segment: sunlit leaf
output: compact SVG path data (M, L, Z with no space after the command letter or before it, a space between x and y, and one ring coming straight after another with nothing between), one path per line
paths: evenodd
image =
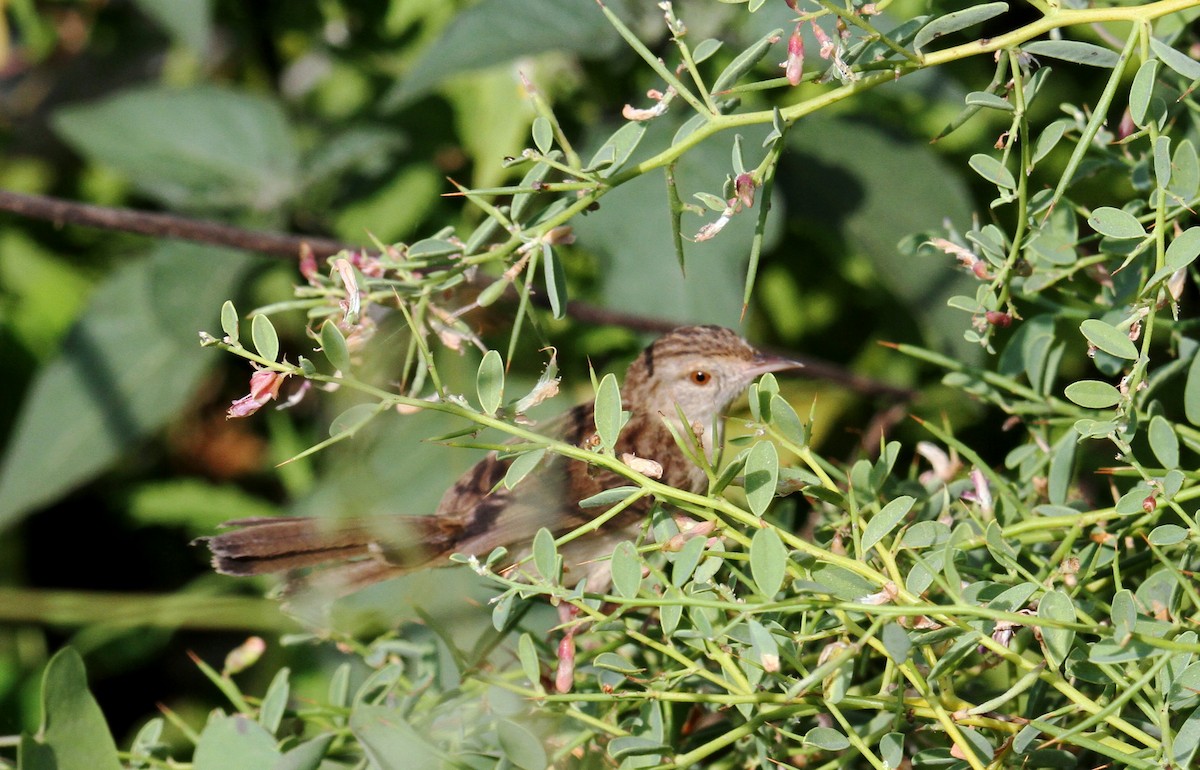
M775 496L778 481L779 459L775 445L768 441L760 441L753 446L747 456L744 471L744 484L748 503L752 512L760 517L768 508Z
M1086 408L1101 409L1113 406L1120 402L1123 397L1117 389L1108 383L1092 380L1083 380L1069 384L1065 390L1066 397L1073 402Z
M771 526L757 531L751 541L749 550L751 575L760 593L770 601L782 587L786 574L787 550L779 536Z
M495 350L488 350L483 357L477 371L476 384L479 401L485 413L490 415L495 414L503 400L504 382L504 367L502 358L499 352Z

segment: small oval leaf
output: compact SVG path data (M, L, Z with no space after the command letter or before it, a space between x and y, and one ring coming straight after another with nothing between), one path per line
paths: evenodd
M351 366L351 362L347 344L341 331L333 320L327 320L322 326L320 334L322 351L334 370L343 374L347 373Z
M914 505L915 499L910 496L901 496L891 501L869 520L864 530L861 541L862 547L861 558L866 558L871 549L893 530Z
M773 527L767 527L756 532L751 541L749 551L751 574L760 594L770 600L781 590L786 574L787 550L780 537Z
M1091 380L1083 380L1069 384L1065 389L1065 395L1070 401L1086 408L1102 409L1117 405L1122 399L1122 395L1116 388L1106 382Z
M279 347L277 333L272 323L268 317L262 314L256 314L252 322L252 339L256 350L261 357L272 362L276 361Z
M533 543L533 558L535 567L541 576L547 581L554 582L558 580L559 567L558 569L559 560L554 537L550 531L543 527L536 533Z
M1148 433L1150 447L1155 456L1165 469L1173 469L1179 467L1179 443L1178 438L1169 421L1161 415L1155 415L1151 420Z
M622 403L620 391L615 376L610 373L603 377L598 387L595 401L594 418L598 436L603 447L611 452L617 441L622 424Z
M1119 54L1109 49L1089 43L1067 40L1043 40L1023 45L1023 51L1034 56L1044 56L1094 67L1113 68L1120 60Z
M481 362L477 371L477 395L482 408L489 415L494 415L502 402L504 383L504 368L502 358L499 352L495 350L488 350Z
M1147 235L1145 229L1133 215L1121 209L1110 207L1099 207L1094 210L1088 220L1089 225L1099 233L1113 238L1124 239L1142 238Z
M760 441L753 446L747 456L744 472L744 486L749 506L752 512L757 516L763 515L775 497L778 479L779 465L777 451L773 443L766 441Z
M642 580L642 564L633 542L623 541L616 546L612 555L611 566L613 585L617 594L626 598L635 598L639 592Z
M233 303L227 300L223 304L221 310L221 323L224 334L229 340L230 344L236 345L239 341L239 316Z
M1139 354L1137 349L1127 334L1120 331L1106 322L1096 319L1089 319L1082 322L1080 329L1083 334L1093 346L1116 357L1129 360L1136 360Z

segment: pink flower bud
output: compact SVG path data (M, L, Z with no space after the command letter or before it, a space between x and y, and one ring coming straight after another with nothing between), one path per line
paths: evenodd
M735 179L734 186L735 195L737 199L743 207L748 208L753 207L755 196L756 184L752 175L748 173L739 174Z
M564 694L571 691L573 684L575 661L575 643L573 634L567 632L558 646L558 664L555 679L555 687L557 692Z
M804 55L804 45L801 33L801 25L797 24L788 41L787 52L787 58L784 64L786 78L792 86L798 85L801 81L803 75Z
M999 311L987 311L985 315L987 321L990 325L1002 328L1005 328L1011 325L1013 319L1011 315L1007 313Z
M268 369L258 369L252 375L250 385L250 393L233 402L227 413L227 418L242 418L252 415L268 402L277 398L280 387L288 375Z

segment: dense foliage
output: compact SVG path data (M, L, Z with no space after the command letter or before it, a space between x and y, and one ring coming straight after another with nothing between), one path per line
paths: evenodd
M37 223L37 200L5 194L0 249L0 352L14 397L0 419L10 436L0 467L0 525L6 528L0 597L0 734L0 766L261 768L568 767L1189 767L1200 746L1200 653L1195 461L1200 449L1200 348L1194 334L1199 225L1196 3L990 3L777 1L660 3L530 0L329 3L250 14L235 4L147 0L124 5L15 3L9 10L1 188L228 222L223 248L174 240L182 221L134 226L129 212L108 208L100 231ZM587 502L600 520L649 495L659 502L641 537L614 549L612 590L600 596L559 580L559 546L588 532L538 535L521 576L491 569L503 555L378 586L346 599L293 596L285 611L257 595L271 584L214 577L188 541L229 518L286 513L427 513L462 468L509 439L511 485L555 453L621 473L629 485ZM763 376L728 426L732 438L704 496L665 487L612 453L623 416L611 376L653 330L684 322L722 323L778 348L805 351L806 378ZM598 446L578 447L543 437L529 423L595 397ZM310 233L307 242L250 240L266 229ZM564 628L555 606L578 613Z

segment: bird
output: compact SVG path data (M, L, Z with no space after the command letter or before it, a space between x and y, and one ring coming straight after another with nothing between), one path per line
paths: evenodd
M535 534L544 527L557 537L588 523L597 512L578 503L601 492L630 484L626 478L611 470L549 453L510 490L503 482L513 458L493 450L449 487L433 515L396 515L334 519L318 517L259 517L226 522L227 531L205 539L216 571L231 576L289 573L285 594L317 585L337 597L425 567L450 565L452 553L481 558L504 546L509 565L529 555ZM693 437L710 462L724 441L719 417L756 377L766 373L801 367L799 362L759 351L733 331L713 324L677 327L649 344L629 365L621 388L622 408L629 414L614 447L615 455L632 464L639 460L663 483L693 493L706 492L708 475L681 449L672 433ZM560 546L564 585L586 581L588 590L601 591L611 582L608 558L619 541L636 538L654 501L647 497L636 501L596 531ZM583 448L598 445L593 402L579 404L551 424L545 434Z

